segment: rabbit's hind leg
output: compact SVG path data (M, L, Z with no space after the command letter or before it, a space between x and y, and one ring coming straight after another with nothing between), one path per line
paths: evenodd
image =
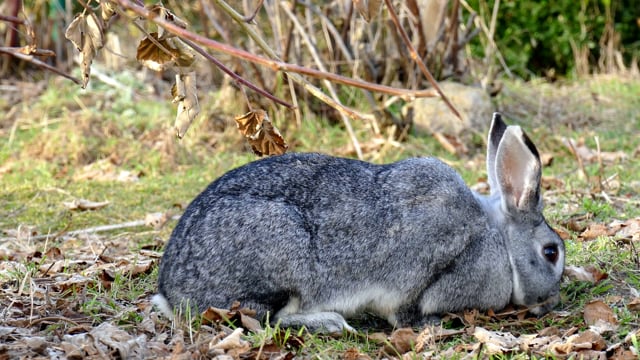
M347 323L343 316L335 312L316 312L314 313L299 313L289 314L277 317L274 322L282 327L288 328L289 327L298 328L305 327L309 332L318 333L341 335L345 332L356 333L357 331Z

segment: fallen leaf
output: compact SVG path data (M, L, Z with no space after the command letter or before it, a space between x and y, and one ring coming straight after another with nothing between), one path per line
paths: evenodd
M67 209L72 210L86 211L87 210L97 210L107 206L111 202L107 201L99 202L95 202L84 199L76 199L70 202L63 202L63 204Z
M349 348L344 352L343 356L343 360L371 360L371 358L369 355L362 353L356 348Z
M640 298L636 297L627 304L627 308L632 311L639 312L640 312Z
M210 349L215 349L229 351L227 350L243 349L247 352L250 348L250 345L248 341L242 339L241 336L244 330L243 328L236 328L233 332L218 342L210 343L209 346Z
M564 275L571 279L579 281L585 281L593 283L596 283L604 279L608 278L608 274L599 270L593 266L582 267L576 266L565 266Z
M497 355L516 350L519 346L519 342L517 338L510 333L504 332L490 331L480 327L476 327L473 336L479 341L484 344L487 355Z
M607 323L611 324L615 326L618 322L612 310L608 305L603 302L599 300L594 300L585 305L584 310L584 320L587 325L596 325L598 321L603 321Z
M611 228L615 229L615 236L622 238L627 239L634 241L640 240L640 218L635 218L633 219L629 219L621 223L615 223L609 224Z
M608 236L609 232L607 226L603 224L599 223L595 223L590 225L589 225L586 230L585 230L580 234L580 238L584 239L585 240L592 240L598 238L596 237L604 236Z
M429 345L434 344L439 341L450 337L463 334L466 331L463 329L459 330L445 329L440 326L435 327L431 327L427 326L419 333L416 339L416 344L415 348L416 352L421 352Z
M388 339L388 343L384 346L384 352L388 354L403 354L411 350L416 343L417 335L412 328L402 328L396 330L392 332Z

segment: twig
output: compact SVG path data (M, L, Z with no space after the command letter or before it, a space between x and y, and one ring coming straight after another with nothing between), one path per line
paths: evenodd
M269 93L250 82L234 72L229 68L222 63L199 46L192 42L187 39L182 39L183 42L192 48L199 53L208 60L215 64L219 68L233 78L236 82L246 86L247 87L272 100L273 101L289 108L293 108L293 105Z
M259 0L255 10L254 11L250 16L244 17L244 21L247 23L251 23L253 20L257 15L257 14L262 7L264 0Z
M6 15L0 15L0 21L4 21L13 23L18 24L24 24L25 22L24 20L14 16Z
M406 32L404 30L401 25L397 15L392 5L391 0L385 0L389 13L396 27L396 29L400 34L405 44L409 50L411 58L417 63L422 72L452 112L461 120L463 119L460 114L442 91L422 60L418 55Z
M74 82L79 85L83 84L81 80L61 71L58 69L36 58L32 55L27 55L15 50L15 48L7 47L0 47L0 53L5 53L15 57L22 60L32 63L37 66L44 68L50 71L66 78Z
M55 234L37 235L28 237L29 240L41 240L53 238L66 237L109 231L135 227L147 226L147 220L136 220L118 224L113 224L97 226L83 229L66 232L62 231ZM6 241L15 240L15 237L5 237L0 239L0 241ZM178 220L181 215L175 215L170 218L172 220Z

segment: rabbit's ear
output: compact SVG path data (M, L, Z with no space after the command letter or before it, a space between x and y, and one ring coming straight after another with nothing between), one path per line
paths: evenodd
M505 129L496 154L496 178L501 193L503 205L508 212L520 212L541 211L540 185L541 173L541 165L538 152L535 146L519 126L510 126Z
M488 148L486 161L487 165L487 173L491 194L493 194L499 191L499 187L496 176L496 170L495 163L498 147L502 139L504 133L507 127L501 117L500 113L494 112L488 139Z

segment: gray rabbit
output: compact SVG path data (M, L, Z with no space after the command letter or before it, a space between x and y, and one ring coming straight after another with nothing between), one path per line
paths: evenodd
M540 192L541 164L536 148L519 126L506 126L497 112L493 118L488 140L487 170L492 194L485 196L472 192L453 169L435 158L413 158L385 165L317 154L292 153L256 161L228 172L208 186L188 207L173 232L164 252L159 271L159 293L153 300L165 314L188 306L202 311L210 306L227 308L235 301L256 311L261 319L269 312L271 320L287 327L307 327L310 331L337 332L353 330L344 319L367 310L386 319L394 326L421 325L433 315L467 309L501 309L510 302L530 307L529 312L538 315L548 312L559 301L559 284L564 264L564 243L544 220Z

